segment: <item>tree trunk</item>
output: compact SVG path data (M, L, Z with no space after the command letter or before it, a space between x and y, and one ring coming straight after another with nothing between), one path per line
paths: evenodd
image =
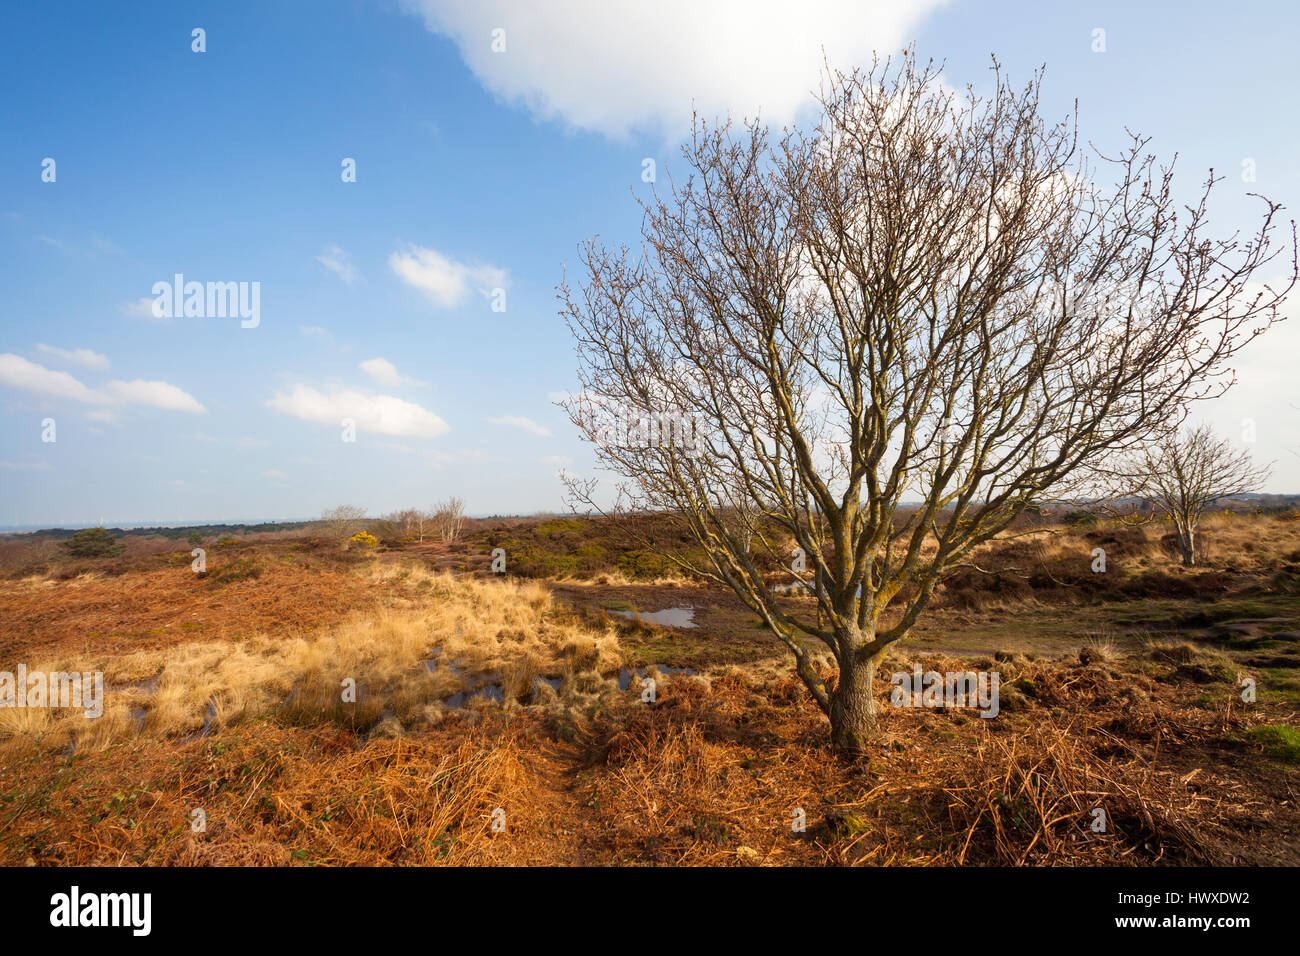
M832 747L845 755L856 756L865 752L878 734L876 703L873 693L873 681L877 658L866 661L856 660L851 653L840 656L838 680L830 702L830 717L832 732Z
M1179 536L1179 541L1182 553L1182 562L1185 567L1191 567L1195 565L1194 535L1195 533L1192 529L1188 528L1184 531L1180 531Z

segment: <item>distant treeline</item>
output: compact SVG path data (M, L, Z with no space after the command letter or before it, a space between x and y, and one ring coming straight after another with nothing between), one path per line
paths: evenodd
M253 524L206 524L186 526L137 528L126 529L113 527L106 529L117 537L142 537L157 536L175 540L186 540L191 533L197 531L204 537L231 535L236 536L257 533L269 533L299 530L319 522L311 521L269 522ZM40 537L62 540L72 537L79 529L53 528L30 533L32 537Z

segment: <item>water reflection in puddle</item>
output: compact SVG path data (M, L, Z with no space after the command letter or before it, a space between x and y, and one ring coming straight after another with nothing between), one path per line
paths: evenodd
M699 627L693 619L696 608L688 605L669 608L654 612L644 612L621 610L615 610L611 613L644 623L662 626L690 629Z

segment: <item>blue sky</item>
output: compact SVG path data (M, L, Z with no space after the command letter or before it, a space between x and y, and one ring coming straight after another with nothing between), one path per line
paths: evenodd
M1293 208L1300 199L1300 97L1293 79L1298 14L1289 3L1186 4L1142 10L1128 4L952 3L620 4L330 0L269 3L48 3L7 10L0 53L0 526L169 523L309 517L344 501L378 513L461 494L475 515L564 509L558 468L587 472L591 462L553 397L576 384L570 337L557 313L555 288L582 239L634 240L644 159L653 157L662 184L693 105L707 115L756 109L778 124L804 116L822 54L847 66L914 41L920 54L947 60L947 82L987 89L990 52L1019 80L1046 62L1045 113L1062 116L1078 98L1084 135L1104 148L1120 143L1126 124L1149 135L1159 156L1179 155L1180 183L1191 192L1212 166L1226 178L1210 211L1220 233L1250 225L1259 208L1245 194L1255 189ZM1196 412L1236 441L1247 417L1256 423L1256 458L1277 463L1268 491L1300 491L1296 322L1287 322L1244 353L1233 394ZM149 309L154 282L259 282L261 311L255 329L228 317L156 319ZM356 441L343 441L341 411L356 420ZM343 159L356 160L356 182L341 181ZM205 30L205 52L192 51L194 28ZM505 289L505 311L493 311L493 289ZM44 159L54 159L55 181L42 181ZM1245 161L1253 160L1256 182L1242 182ZM505 51L491 49L496 28L504 30Z

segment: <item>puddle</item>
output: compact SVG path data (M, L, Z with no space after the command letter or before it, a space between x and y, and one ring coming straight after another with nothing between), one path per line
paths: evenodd
M482 685L472 690L462 690L443 700L445 706L456 708L464 707L472 698L481 697L497 703L501 702L503 698L501 685L497 683Z
M160 673L141 680L116 683L105 681L104 686L105 694L114 693L121 691L137 690L150 695L156 693L159 687L161 675Z
M208 736L212 731L212 725L216 717L217 710L215 704L210 700L206 707L205 714L201 730L199 732L199 736Z
M444 659L441 664L452 674L462 679L463 689L444 697L432 698L430 702L439 702L450 708L464 708L477 698L500 704L504 699L500 672L477 673ZM191 733L189 737L206 737L219 730L216 701L209 700L206 705L201 728ZM157 693L161 674L150 678L108 688L139 690L151 696ZM144 732L148 719L149 705L146 701L143 706L134 706L129 709L129 718L136 732ZM659 613L684 615L685 623L674 623L670 626L695 627L689 620L695 609L685 606ZM298 678L279 706L284 707L292 706L302 689L302 678ZM442 648L431 650L431 656L418 662L431 673L439 666ZM536 682L545 683L558 693L563 685L563 678L538 676ZM620 688L626 689L632 673L624 668L619 677ZM359 681L356 687L358 701L366 700L368 688ZM660 667L666 673L697 673L689 668L677 669ZM384 707L379 721L395 715L390 707ZM75 745L70 745L65 754L75 753ZM660 615L644 615L643 619L650 620ZM380 693L387 693L392 688L384 687Z
M644 612L617 610L610 612L630 619L654 625L689 629L699 627L693 619L696 608L688 605L669 608L654 612Z

